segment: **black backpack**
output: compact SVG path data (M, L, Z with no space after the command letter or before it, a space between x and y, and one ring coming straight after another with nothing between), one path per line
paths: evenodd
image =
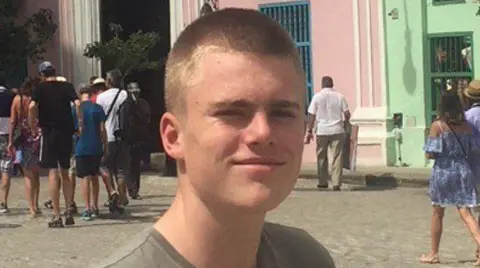
M129 145L136 145L147 140L149 136L149 119L137 98L130 93L128 93L127 97L123 103L121 104L117 113L118 119L118 130L114 131L114 136L119 140Z

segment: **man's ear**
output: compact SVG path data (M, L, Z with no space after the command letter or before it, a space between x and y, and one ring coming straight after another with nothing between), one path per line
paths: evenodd
M166 153L173 158L177 160L184 158L184 145L182 140L183 136L180 130L180 124L176 116L169 112L165 112L160 121L159 129L162 143Z

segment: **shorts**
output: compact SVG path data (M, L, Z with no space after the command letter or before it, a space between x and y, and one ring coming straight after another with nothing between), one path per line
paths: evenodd
M125 175L128 174L129 166L129 153L128 146L121 142L108 142L107 149L108 149L108 153L106 157L106 164L108 171L112 177L112 178L116 179L121 178L125 178Z
M39 163L40 167L47 169L55 169L59 167L63 169L70 169L70 159L72 152L72 134L54 129L42 129L42 135L40 140Z
M9 152L8 151L8 134L1 134L0 137L0 173L6 173L10 175L12 173L13 167L13 159Z
M24 168L28 170L34 171L38 171L38 162L39 158L37 150L28 147L24 147L17 150L16 155L16 161Z
M88 176L97 176L99 173L100 164L102 156L100 155L86 155L84 156L77 156L75 157L76 167L76 176L80 178L84 178Z

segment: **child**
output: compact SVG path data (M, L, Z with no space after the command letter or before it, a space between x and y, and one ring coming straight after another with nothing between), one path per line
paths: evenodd
M85 209L81 214L81 219L86 220L90 220L98 216L99 212L98 205L99 188L98 175L103 153L106 152L106 138L105 121L106 117L102 107L94 103L90 100L91 94L91 89L85 85L80 87L79 94L82 102L81 107L83 118L82 130L78 138L78 141L75 147L76 173L77 177L82 178L82 183L83 195L85 203ZM75 114L76 123L78 124L77 120Z

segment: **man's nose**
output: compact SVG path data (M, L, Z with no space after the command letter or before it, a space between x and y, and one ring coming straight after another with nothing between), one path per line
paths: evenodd
M271 123L269 122L269 118L267 114L263 112L257 112L252 118L249 124L245 130L245 142L250 145L273 145L274 141L273 133Z

